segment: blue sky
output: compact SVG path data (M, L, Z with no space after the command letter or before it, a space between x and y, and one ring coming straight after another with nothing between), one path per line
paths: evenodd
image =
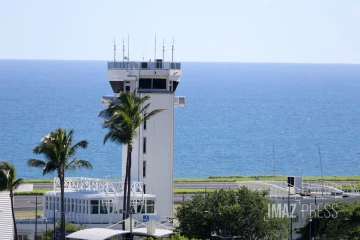
M340 63L360 63L360 0L304 0L300 1L290 0L226 0L220 1L184 0L180 1L116 0L77 0L48 1L32 0L0 0L0 59L32 59L109 60L113 59L113 38L116 38L118 51L117 60L122 58L122 38L130 34L130 60L141 60L144 54L146 60L154 59L154 35L157 34L157 57L161 58L162 39L165 38L165 61L171 59L171 40L175 37L175 61L227 62L281 62Z

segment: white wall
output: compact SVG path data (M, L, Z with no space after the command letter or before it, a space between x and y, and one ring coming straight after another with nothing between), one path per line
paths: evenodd
M140 164L139 169L141 173L139 181L143 181L146 186L146 194L156 194L156 200L155 205L156 213L165 217L172 217L173 213L173 169L174 135L174 94L170 92L166 93L145 93L141 95L149 95L151 104L149 111L155 109L166 109L153 117L147 122L147 129L142 131L142 136L140 140L141 151L140 158ZM143 137L147 137L146 144L146 154L142 153ZM146 177L143 178L142 169L143 171L143 161L146 161Z
M3 240L11 240L13 239L14 229L12 216L11 207L10 195L9 192L3 191L5 192L0 192L0 239Z

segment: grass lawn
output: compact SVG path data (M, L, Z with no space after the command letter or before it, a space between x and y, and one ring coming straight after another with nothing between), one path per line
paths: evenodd
M15 211L15 217L17 220L20 219L34 219L35 217L35 210L31 211ZM43 210L38 210L37 213L38 216L42 217L43 215Z

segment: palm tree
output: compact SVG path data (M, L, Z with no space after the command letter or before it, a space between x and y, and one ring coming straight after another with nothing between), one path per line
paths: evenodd
M156 114L164 110L165 109L156 109L148 112L150 105L151 104L146 102L151 98L147 95L143 96L138 95L135 90L132 92L121 92L119 97L116 102L103 99L103 103L108 107L99 113L99 117L104 118L103 127L109 130L104 137L104 144L109 140L116 143L123 145L123 144L127 145L127 156L124 187L123 214L123 219L128 217L130 210L130 200L131 178L131 161L132 145L138 134L138 130L139 126Z
M18 239L16 221L14 213L14 205L13 201L14 191L15 190L19 187L23 180L21 179L16 179L16 169L14 165L6 161L2 161L1 163L0 161L0 191L8 191L10 192L10 196L12 215L13 219L14 231L14 239L16 240Z
M46 162L41 160L33 159L28 159L28 165L31 167L39 167L43 169L43 175L50 173L57 172L57 175L60 181L61 195L61 213L60 236L60 240L65 240L65 214L64 191L64 186L65 170L74 170L79 168L83 168L92 169L92 166L89 161L85 160L81 160L74 157L78 148L82 148L85 149L89 143L87 141L83 140L73 145L72 143L74 130L73 129L67 134L65 129L59 128L42 138L41 143L32 150L36 154L42 154L47 161Z

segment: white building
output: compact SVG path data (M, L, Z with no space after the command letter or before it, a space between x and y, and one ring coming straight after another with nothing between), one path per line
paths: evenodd
M11 207L10 194L8 191L2 191L4 192L0 192L0 239L3 240L12 240L14 237L14 229L12 215Z
M154 62L108 62L108 78L114 94L105 98L114 99L119 95L121 91L135 91L142 96L149 95L151 104L149 111L156 109L166 109L153 117L140 127L138 136L133 145L131 177L133 181L138 181L143 183L144 193L156 195L156 201L155 206L157 214L166 217L173 217L173 190L174 146L174 106L185 106L185 97L175 97L174 94L179 83L182 72L180 63L172 62L163 62L160 58ZM122 154L122 174L125 176L127 148L123 145Z
M65 178L65 213L66 221L83 224L108 224L120 222L122 220L123 192L124 186L122 181L107 180L103 179L83 178ZM149 194L144 194L142 187L142 183L136 182L131 182L131 197L132 215L133 219L142 222L143 220L143 215L147 215L149 219L160 219L156 212L155 204L157 196ZM46 192L44 196L44 217L51 220L55 214L55 219L61 219L60 208L60 200L61 196L59 191L60 185L59 179L55 177L54 184L54 191Z

